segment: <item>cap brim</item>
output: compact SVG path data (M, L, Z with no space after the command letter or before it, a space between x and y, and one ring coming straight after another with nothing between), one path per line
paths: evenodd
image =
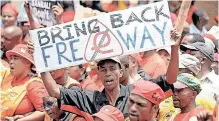
M170 47L166 47L164 48L160 48L156 50L157 52L161 50L165 50L168 54L171 54L171 48Z
M174 86L174 88L180 89L188 87L188 86L183 83L179 81L177 81L173 84Z
M6 52L6 57L10 60L11 60L11 56L14 55L16 55L24 58L28 60L34 65L35 65L33 61L27 58L26 56L22 55L19 53L15 51L10 50Z
M112 58L108 58L101 60L97 61L97 66L99 66L99 63L106 60L110 60L115 61L115 62L120 64L121 67L121 63L119 59L120 58L113 57Z
M100 112L94 114L91 116L94 116L99 118L103 120L104 121L112 121L112 118L105 114Z
M194 50L198 51L199 50L195 47L190 45L182 44L179 46L182 48L191 49L189 50Z

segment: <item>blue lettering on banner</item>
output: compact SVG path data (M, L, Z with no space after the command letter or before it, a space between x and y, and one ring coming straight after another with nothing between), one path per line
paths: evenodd
M75 49L73 46L74 43L79 42L79 39L75 39L77 40L70 41L69 44L70 46L73 59L73 61L78 61L83 60L82 56L81 58L76 58L75 56L75 52L79 51L77 50L79 49Z
M167 22L164 22L164 24L162 30L160 30L154 23L153 26L160 34L162 38L163 45L165 45L164 34Z
M50 58L50 56L45 54L45 49L47 49L53 47L51 44L50 46L46 46L41 48L44 61L45 65L45 67L48 67L47 58Z
M59 42L61 43L56 43L56 47L57 51L59 64L62 64L61 58L63 58L69 62L71 62L71 60L70 60L66 57L63 55L66 51L66 44L63 42ZM61 51L60 48L61 46L65 48Z
M117 32L118 34L123 41L127 48L128 50L129 48L129 40L130 40L133 47L135 50L136 40L136 31L137 27L135 27L134 34L134 38L133 40L127 32L127 39L125 40L122 35L120 31L118 29Z
M156 46L148 30L146 26L144 28L144 32L141 43L140 48L143 48L144 46L145 40L148 39L150 40L153 46ZM147 35L147 36L146 37L146 35Z

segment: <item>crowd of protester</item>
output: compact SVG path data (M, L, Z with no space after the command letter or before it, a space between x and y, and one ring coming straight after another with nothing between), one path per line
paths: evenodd
M23 8L27 14L27 18L20 18L18 9L9 1L1 1L1 73L0 77L1 91L0 90L1 97L0 104L2 121L219 121L219 111L218 107L219 103L219 71L218 73L219 55L219 26L214 26L209 30L205 27L209 20L207 12L201 8L196 8L195 1L192 1L182 33L180 33L175 29L170 30L171 40L175 41L175 44L171 46L124 56L110 58L102 60L41 73L37 74L33 56L34 48L33 42L38 40L31 40L28 30L44 27L34 22L30 10L28 2L25 2ZM100 1L79 1L80 6L75 7L74 1L59 1L51 8L55 15L57 24L61 24L67 22L101 14L101 13L127 9L131 7L157 2L152 0L138 1L124 1L102 0ZM175 24L180 8L182 1L168 1L173 26ZM218 25L218 16L216 16L215 21Z

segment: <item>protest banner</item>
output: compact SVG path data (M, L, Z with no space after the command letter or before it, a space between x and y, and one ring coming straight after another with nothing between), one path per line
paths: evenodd
M166 46L173 44L170 40L170 31L172 27L170 16L169 9L167 1L163 1L132 8L125 10L108 13L92 17L58 25L50 27L31 30L30 33L31 37L34 42L35 46L35 52L34 54L35 64L38 72L43 72L57 69L80 64L86 63L91 61L98 60L115 56L125 55L154 49Z
M52 11L52 6L57 4L57 2L52 0L48 1L42 0L30 0L27 2L29 2L31 14L33 18L36 23L41 25L45 27L47 27L52 26L56 24L56 20L55 15Z

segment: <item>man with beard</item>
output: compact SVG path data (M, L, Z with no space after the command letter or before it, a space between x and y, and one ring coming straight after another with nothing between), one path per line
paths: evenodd
M201 107L197 107L195 101L196 97L199 93L201 90L201 84L199 80L197 78L190 74L186 73L182 73L177 76L177 80L174 84L174 88L173 103L175 108L180 108L181 110L182 111L170 120L173 121L188 121L193 119L197 119L197 115L202 111L206 110L206 109Z

